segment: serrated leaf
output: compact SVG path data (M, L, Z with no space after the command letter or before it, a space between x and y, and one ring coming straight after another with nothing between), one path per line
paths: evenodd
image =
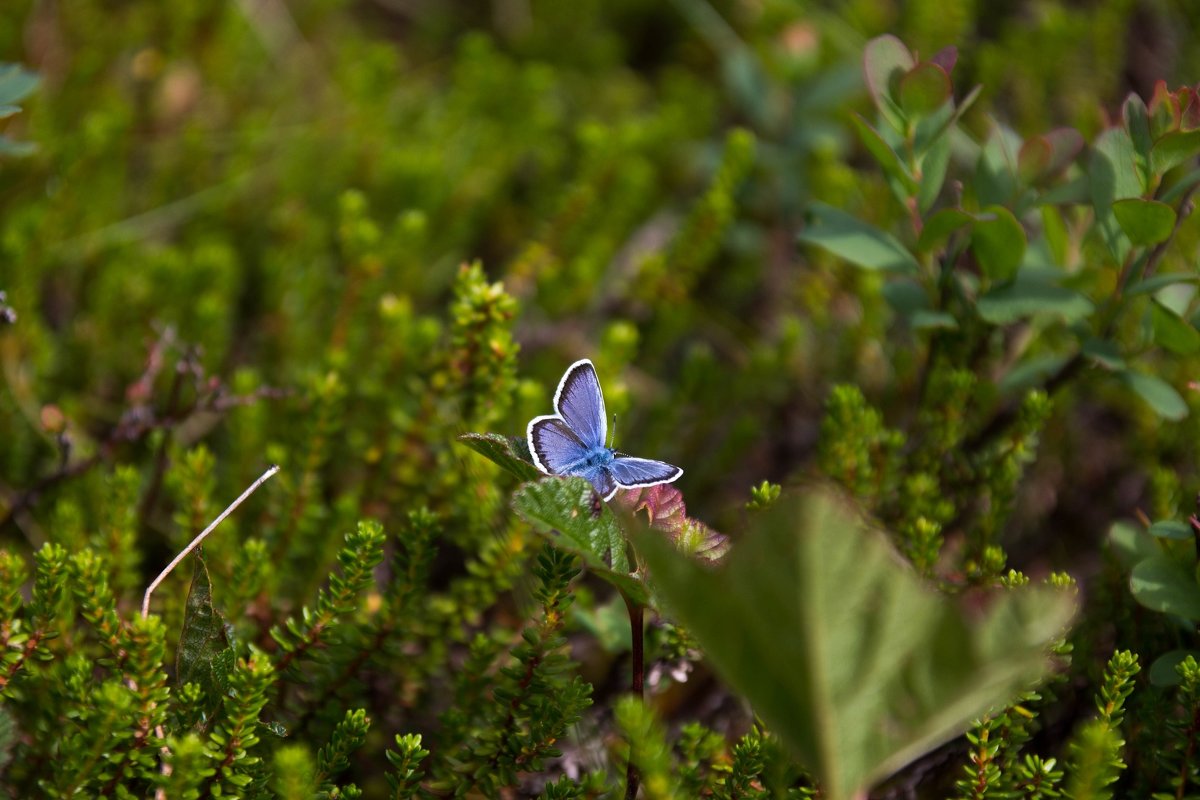
M1166 555L1156 555L1142 561L1134 567L1130 580L1131 593L1138 602L1151 610L1178 615L1190 620L1200 620L1200 588L1192 571L1180 562Z
M543 475L531 461L525 439L516 437L507 437L492 433L484 434L468 433L460 435L458 439L469 447L495 463L522 481L538 480Z
M227 633L225 620L212 603L210 578L202 554L197 552L193 576L185 606L183 624L178 644L176 663L176 686L191 682L199 684L210 707L208 711L214 710L224 696L228 672L234 663L233 653Z
M1012 283L1001 286L988 292L977 300L977 309L983 320L996 325L1004 325L1039 314L1057 316L1069 323L1085 318L1094 312L1094 306L1088 298L1073 290L1037 281L1019 279Z
M1155 342L1175 354L1185 356L1200 352L1200 332L1188 322L1156 298L1152 302L1150 308L1151 321Z
M1127 198L1113 202L1112 211L1120 227L1134 245L1145 246L1157 244L1169 238L1174 228L1177 214L1172 207L1157 201L1138 198Z
M994 281L1009 280L1015 276L1023 258L1027 242L1023 227L1008 209L994 204L985 209L986 217L981 216L971 230L971 248L983 271Z
M839 210L821 203L814 203L809 206L806 225L798 236L801 241L819 246L844 259L866 269L902 272L917 272L919 266L914 256L897 240L888 233Z
M668 607L698 641L719 675L750 701L754 709L820 782L823 796L831 800L862 796L870 785L967 728L973 718L1007 702L1047 672L1049 643L1063 634L1073 606L1065 593L1028 589L998 594L986 615L971 612L925 586L896 555L888 543L831 491L820 490L778 500L730 553L723 568L714 572L679 554L652 532L634 532L634 542L651 570L653 583Z
M1142 398L1157 414L1167 420L1178 421L1186 417L1188 413L1188 407L1181 395L1169 384L1155 376L1130 370L1119 373L1123 382Z
M648 594L642 581L630 574L626 539L613 512L596 494L588 481L577 477L545 477L541 480L522 485L513 496L513 506L519 515L557 546L579 555L590 570L637 602L644 604L648 601Z

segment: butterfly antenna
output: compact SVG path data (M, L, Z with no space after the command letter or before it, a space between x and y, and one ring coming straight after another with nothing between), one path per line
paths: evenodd
M615 413L612 418L612 425L610 430L610 434L608 446L611 450L615 439L615 432L617 419L617 415Z

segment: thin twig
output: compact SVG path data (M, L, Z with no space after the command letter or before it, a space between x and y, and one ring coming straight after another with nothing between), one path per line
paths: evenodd
M187 555L191 553L225 518L280 469L279 465L273 465L268 469L211 523L184 548L151 583L148 587L144 595L141 611L143 619L149 615L149 605L152 594L159 585Z

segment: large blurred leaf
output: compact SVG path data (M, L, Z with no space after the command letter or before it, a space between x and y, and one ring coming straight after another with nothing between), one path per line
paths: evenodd
M1158 300L1154 298L1150 308L1151 319L1155 342L1175 354L1185 356L1200 352L1200 332L1188 322Z
M1200 591L1195 574L1183 564L1170 556L1164 554L1150 557L1140 562L1134 567L1130 580L1131 593L1139 603L1153 610L1177 615L1192 620L1200 620Z
M1131 370L1120 372L1121 379L1150 406L1160 417L1177 422L1187 416L1188 410L1186 402L1172 386L1156 376Z
M970 611L924 585L884 540L832 493L822 490L779 501L730 553L723 568L715 572L679 553L653 532L634 533L634 541L649 568L657 593L699 642L720 675L752 702L755 710L820 780L823 798L841 800L852 797L921 754L965 730L972 719L1002 705L1038 680L1049 669L1048 645L1063 633L1072 613L1071 599L1062 592L1022 589L994 596L987 614Z
M24 99L35 90L39 81L38 75L17 64L0 64L0 106L6 106L15 104Z
M1027 242L1023 227L1008 209L996 204L985 209L986 214L976 221L971 234L971 247L983 271L991 278L998 281L1008 280L1014 277L1024 256Z
M990 291L978 300L977 309L981 317L992 324L1003 325L1038 314L1056 315L1069 323L1086 317L1093 312L1094 306L1088 298L1073 290L1034 280L1019 280Z
M1113 213L1119 225L1134 245L1143 246L1158 244L1171 236L1176 220L1176 211L1170 206L1157 201L1138 198L1126 198L1115 202L1112 207Z
M1130 242L1120 227L1112 208L1114 202L1122 199L1139 197L1146 191L1136 164L1137 156L1132 140L1127 132L1119 128L1113 128L1104 132L1095 142L1089 164L1089 180L1096 221L1110 250L1118 261L1123 260Z
M905 126L904 117L897 103L896 92L903 77L916 63L907 47L895 36L883 35L869 41L864 50L864 75L868 90L878 110L897 132L903 132Z
M615 586L630 598L645 605L649 597L641 580L631 575L626 540L612 511L595 493L590 483L582 478L546 477L539 481L528 483L519 488L513 498L513 506L517 513L557 546L579 555L591 571Z
M203 690L203 695L212 706L209 711L214 711L225 693L226 677L234 664L234 652L227 637L225 620L213 605L210 580L202 554L197 552L192 582L185 606L183 625L177 649L176 670L176 686L191 682L198 684Z
M459 440L523 481L536 480L544 475L529 461L528 448L524 439L513 437L506 437L492 433L484 434L469 433L458 436Z
M857 265L868 269L904 272L916 272L919 266L914 256L898 241L888 233L839 210L821 203L812 203L809 208L806 227L798 234L801 241L819 246Z

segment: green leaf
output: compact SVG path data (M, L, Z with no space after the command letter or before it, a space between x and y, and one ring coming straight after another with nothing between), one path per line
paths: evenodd
M595 493L590 483L582 478L544 477L541 481L526 483L513 496L513 506L519 515L557 546L579 555L591 571L639 603L645 604L649 597L642 580L631 575L626 539L613 512Z
M883 35L869 41L864 48L864 75L869 94L880 113L897 132L903 132L905 127L904 116L897 103L895 91L900 81L915 65L914 59L906 46L895 36Z
M851 120L863 144L891 180L898 184L902 191L900 200L917 192L918 185L912 174L892 147L876 130L857 114L851 114Z
M1089 169L1089 180L1096 221L1110 250L1118 261L1122 261L1128 249L1129 242L1116 219L1112 207L1116 200L1140 197L1146 190L1136 164L1137 156L1129 134L1121 128L1112 128L1100 135L1093 146Z
M926 220L918 240L918 249L922 252L929 252L944 245L953 233L963 228L974 224L975 220L974 216L960 209L954 208L946 208L938 211Z
M1026 245L1026 236L1022 226L1008 209L994 204L984 210L988 217L980 216L972 229L971 247L984 272L995 281L1009 280L1014 277L1024 256Z
M910 327L914 330L926 330L930 329L953 330L958 329L958 321L951 313L943 311L921 310L914 313L909 320Z
M1200 352L1200 332L1188 322L1155 298L1150 305L1150 313L1155 342L1175 354L1185 356Z
M1129 93L1122 109L1123 118L1137 157L1137 163L1143 174L1143 181L1149 177L1144 173L1149 169L1150 155L1153 144L1148 113L1145 103L1136 93Z
M1177 391L1169 384L1155 376L1130 370L1119 373L1123 382L1142 398L1157 414L1167 420L1178 421L1187 416L1188 412L1187 404Z
M916 118L928 115L942 108L952 95L951 82L949 76L943 68L931 62L922 62L917 64L900 78L898 86L898 97L900 106L907 116Z
M523 438L507 437L492 433L484 434L469 433L460 435L457 439L523 481L537 480L544 475L531 461L526 443Z
M1153 276L1145 280L1133 284L1126 289L1125 293L1126 297L1155 292L1164 287L1184 283L1200 283L1200 276L1188 273L1167 273Z
M1117 521L1111 526L1108 535L1109 543L1113 551L1126 566L1131 567L1148 558L1160 555L1162 551L1153 538L1139 525L1126 521Z
M210 704L215 707L223 697L228 673L234 663L234 655L226 631L226 621L212 603L210 578L202 554L197 551L193 576L184 611L184 618L176 655L176 686L191 682L198 684Z
M1064 366L1069 358L1059 355L1046 355L1027 359L1019 363L1002 378L998 386L1002 394L1009 394L1024 390L1043 382L1048 379Z
M1082 136L1072 128L1060 128L1043 135L1031 137L1022 144L1018 154L1018 174L1024 182L1031 183L1043 177L1055 174L1060 171L1075 159L1082 150L1084 143Z
M1172 207L1157 201L1138 198L1127 198L1114 202L1112 212L1121 228L1135 246L1145 246L1157 244L1169 238L1176 222L1176 212Z
M1151 161L1153 169L1156 175L1160 175L1200 154L1200 131L1173 131L1162 136L1155 144L1151 153Z
M935 141L921 159L920 164L921 173L919 190L917 196L919 210L922 214L926 213L933 207L939 196L943 187L951 153L951 142L949 136L943 136Z
M855 796L905 764L965 730L972 719L1006 703L1048 671L1048 644L1063 634L1073 607L1066 593L1026 589L998 594L985 616L927 588L898 557L884 538L830 491L820 490L781 499L758 519L760 524L739 541L720 570L712 571L687 558L649 531L633 535L663 601L698 641L714 667L731 686L748 698L755 710L821 783L824 798L841 800Z
M0 65L0 105L12 105L18 103L32 93L36 88L39 82L38 75L17 64Z
M906 317L910 317L917 312L928 310L931 306L927 291L918 281L907 279L898 279L886 282L882 290L882 294L890 306L899 314Z
M1194 537L1191 528L1188 524L1173 520L1164 520L1153 523L1148 530L1149 534L1155 537L1176 540L1190 540Z
M1057 316L1070 323L1088 317L1094 310L1094 306L1088 298L1075 291L1039 281L1019 279L1015 282L1003 285L986 293L977 301L977 310L984 320L995 325L1004 325L1039 314Z
M1181 677L1176 669L1177 665L1181 663L1189 656L1200 661L1200 651L1178 649L1166 652L1157 658L1149 668L1148 677L1152 686L1165 687L1175 686L1181 683Z
M1134 567L1130 580L1130 588L1135 599L1142 605L1155 611L1177 615L1192 620L1200 620L1200 588L1192 571L1179 561L1166 555L1156 555L1142 561Z
M1021 139L1009 129L995 125L980 152L976 168L975 192L978 203L982 207L1008 204L1015 199L1019 184L1017 172Z
M916 272L920 268L914 256L897 240L889 234L840 210L821 203L812 203L808 209L807 224L798 237L801 241L819 246L844 259L865 269L904 272Z
M1126 363L1115 343L1094 337L1088 337L1082 344L1081 351L1084 355L1100 366L1110 370L1120 370L1126 368Z

